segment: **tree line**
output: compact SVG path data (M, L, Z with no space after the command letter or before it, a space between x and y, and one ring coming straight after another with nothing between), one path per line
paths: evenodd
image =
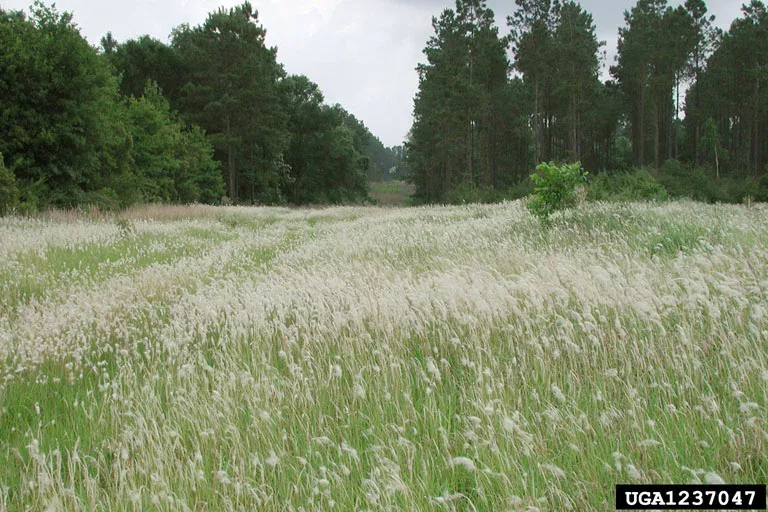
M327 105L319 86L304 76L288 75L277 59L277 49L266 45L266 31L250 3L210 13L204 23L197 26L182 25L173 30L168 44L146 36L120 43L108 32L96 49L83 38L70 15L36 1L28 15L21 11L0 11L0 209L92 204L120 208L137 202L216 203L223 201L270 204L341 203L367 199L368 178L386 179L403 166L402 148L387 148L358 119L338 105Z
M768 152L765 142L768 131L768 14L762 1L751 0L726 33L716 28L704 0L689 0L675 8L663 0L639 0L625 15L625 25L619 29L618 54L607 81L601 80L599 70L605 56L604 43L598 40L592 15L574 1L544 0L516 0L516 11L507 17L508 33L502 34L484 0L457 0L455 9L446 9L432 21L434 33L424 50L426 62L418 66L419 88L414 103L414 122L406 148L418 200L426 202L446 201L465 190L522 190L533 167L543 161L580 161L592 173L647 168L678 195L697 195L704 186L708 199L730 199L717 189L734 188L733 200L758 188L768 197L768 181L765 177Z

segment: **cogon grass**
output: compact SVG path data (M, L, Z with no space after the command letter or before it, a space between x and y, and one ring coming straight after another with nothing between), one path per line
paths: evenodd
M46 255L46 269L65 268L76 247L131 247L123 251L97 250L90 257L114 258L96 278L44 279L45 290L0 316L0 507L9 510L394 510L611 510L615 483L761 482L768 481L766 408L768 381L768 209L686 203L614 205L594 204L553 216L552 228L543 233L518 201L501 205L396 209L337 208L327 210L152 208L153 221L134 215L135 235L127 241L111 219L0 219L0 241L11 272L2 274L6 289L49 272L24 261L30 250ZM151 261L134 256L169 253Z

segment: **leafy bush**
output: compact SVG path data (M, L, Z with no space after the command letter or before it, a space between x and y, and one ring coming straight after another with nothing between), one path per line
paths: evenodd
M735 175L718 179L714 169L703 167L694 167L683 164L676 160L668 160L659 171L659 181L667 190L671 197L687 197L697 201L712 203L742 203L746 197L751 196L760 200L761 182L750 176L741 176Z
M758 182L757 186L753 194L754 199L761 202L768 202L768 165L764 174Z
M718 192L712 199L709 199L710 202L718 202L738 204L744 203L745 199L749 197L753 197L759 193L760 181L751 176L747 177L739 177L735 176L721 179L719 181L712 179L713 183L712 188ZM765 199L757 199L762 201Z
M559 165L553 162L540 164L537 168L538 173L532 174L531 179L535 186L533 197L528 205L529 211L544 223L548 222L551 215L558 211L571 207L578 201L576 191L578 186L585 183L588 173L583 170L580 162Z
M633 171L609 174L601 173L589 181L587 192L587 198L592 201L614 201L621 202L650 200L655 201L663 201L669 197L664 186L660 183L645 169L637 169Z
M136 171L139 196L145 201L185 203L197 202L214 203L219 200L225 189L219 165L213 158L214 150L201 128L195 126L187 127L170 108L170 104L156 83L149 81L142 97L129 99L126 106L128 126L132 141L131 156Z
M691 191L689 187L689 182L693 181L693 177L690 168L686 166L676 159L671 159L666 161L658 171L658 179L672 197L686 197Z
M0 152L0 215L4 214L17 206L18 200L18 190L16 186L14 174L10 170L5 167L2 154Z

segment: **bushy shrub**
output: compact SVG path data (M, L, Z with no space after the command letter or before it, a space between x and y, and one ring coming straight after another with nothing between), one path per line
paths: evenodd
M587 189L587 199L593 201L615 201L619 202L638 201L663 201L669 197L664 186L660 183L645 169L637 169L633 171L609 174L601 173L590 180Z
M674 159L668 159L658 171L658 180L665 188L669 194L674 197L687 197L691 192L689 185L693 180L691 169L683 164L679 161Z
M5 167L2 154L0 152L0 215L4 214L17 206L18 202L18 190L16 186L15 177L11 171Z
M676 160L667 160L658 173L658 180L664 186L671 197L687 197L697 201L712 203L742 203L746 197L754 197L759 200L761 186L760 181L751 176L733 175L718 179L714 170L706 167L695 167L683 164Z
M711 187L715 192L709 200L709 202L717 202L738 204L742 204L746 198L750 197L754 198L759 193L760 181L753 177L740 177L736 176L724 178L718 181L714 179ZM765 199L757 199L762 202Z
M577 202L577 187L585 183L588 173L583 170L580 162L559 165L553 162L540 164L537 168L537 173L531 175L531 180L535 186L533 197L528 204L529 211L544 223L548 222L551 215L558 211L571 207Z
M768 166L767 166L764 174L758 182L757 186L752 196L756 201L763 202L768 202Z

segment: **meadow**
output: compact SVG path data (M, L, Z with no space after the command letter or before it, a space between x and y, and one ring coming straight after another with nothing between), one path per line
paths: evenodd
M390 181L386 182L374 182L370 184L370 196L376 205L384 207L389 206L408 206L412 202L411 198L415 191L415 187L408 183L401 181Z
M616 483L766 483L768 468L768 206L711 206L688 202L617 204L592 203L555 216L550 229L543 230L521 202L485 206L315 209L180 207L140 207L115 217L59 212L41 218L0 218L0 510L179 511L261 510L612 511Z

